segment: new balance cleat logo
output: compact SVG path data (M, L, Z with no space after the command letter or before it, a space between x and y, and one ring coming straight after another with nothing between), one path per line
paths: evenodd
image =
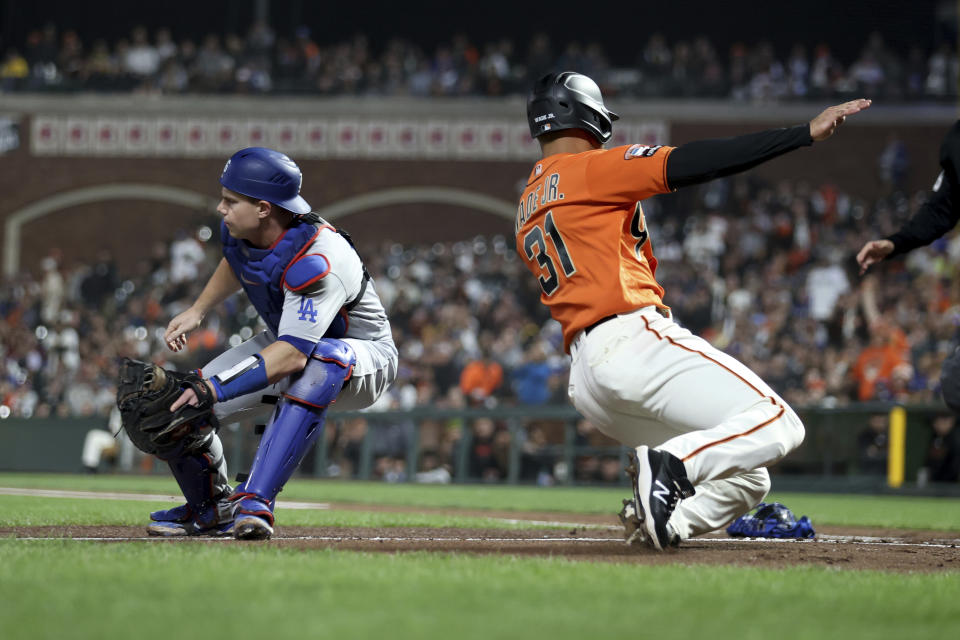
M651 495L661 501L665 505L669 505L668 498L670 495L670 491L659 479L655 481L655 488L651 490Z

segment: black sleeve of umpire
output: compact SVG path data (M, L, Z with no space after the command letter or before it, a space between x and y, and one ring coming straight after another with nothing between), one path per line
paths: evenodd
M897 232L887 237L894 245L894 250L888 255L887 259L906 253L918 247L927 245L951 230L960 220L960 212L953 201L952 194L956 187L948 176L944 175L938 180L938 187L911 218L905 222Z
M788 128L773 129L729 138L701 140L685 144L674 149L668 157L666 170L668 186L672 190L744 171L778 156L803 146L808 146L813 144L808 123Z

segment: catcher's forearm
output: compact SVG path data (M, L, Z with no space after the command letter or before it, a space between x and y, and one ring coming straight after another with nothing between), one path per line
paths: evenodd
M262 389L273 383L303 370L307 362L307 357L287 342L277 341L267 346L261 352L247 358L228 370L212 376L209 380L215 391L218 401L224 401Z
M213 388L218 402L226 401L267 387L269 383L263 358L258 353L243 360L232 368L214 375L207 380Z
M216 306L241 289L241 284L237 279L226 259L222 258L215 271L192 306L205 315L207 311Z

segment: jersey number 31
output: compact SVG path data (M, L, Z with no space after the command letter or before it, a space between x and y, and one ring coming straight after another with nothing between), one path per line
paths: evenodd
M545 295L550 296L556 292L560 283L553 257L547 251L546 237L549 236L557 255L564 274L568 278L576 272L576 268L568 252L561 235L554 221L552 211L548 211L544 219L543 228L534 225L524 237L523 242L524 251L527 259L531 260L535 259L540 266L542 275L537 279Z

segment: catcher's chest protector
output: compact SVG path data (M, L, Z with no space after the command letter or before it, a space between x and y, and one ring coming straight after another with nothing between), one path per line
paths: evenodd
M249 299L274 335L277 334L284 301L283 276L287 267L296 256L313 242L319 232L318 228L312 224L302 223L289 228L277 243L271 249L258 249L230 236L225 225L221 222L221 235L223 254L236 276L240 281Z

